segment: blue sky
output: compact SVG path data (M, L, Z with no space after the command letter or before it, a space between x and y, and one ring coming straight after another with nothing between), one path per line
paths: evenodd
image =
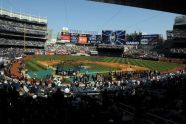
M57 37L56 36L59 31L64 27L69 27L70 29L83 30L94 31L98 31L100 34L102 30L126 30L127 34L136 31L140 31L148 34L152 34L156 33L165 35L166 30L171 30L173 26L174 18L179 15L171 13L164 12L151 10L132 7L110 4L93 2L85 0L1 0L1 7L17 12L21 11L23 13L31 14L31 15L43 17L47 17L48 21L48 27L53 30L53 36Z

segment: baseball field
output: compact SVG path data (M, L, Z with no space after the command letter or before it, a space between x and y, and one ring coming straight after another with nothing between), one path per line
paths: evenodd
M80 65L86 67L86 71L90 73L102 73L110 71L130 71L149 70L156 70L161 72L165 72L177 68L178 66L182 66L182 65L174 63L163 62L159 61L146 60L136 59L122 58L116 57L112 57L92 56L81 56L61 55L57 55L49 56L43 55L41 56L34 56L25 59L25 66L29 73L31 77L35 74L40 75L40 77L42 77L48 74L52 74L55 69L56 65L59 64L65 68L72 68Z

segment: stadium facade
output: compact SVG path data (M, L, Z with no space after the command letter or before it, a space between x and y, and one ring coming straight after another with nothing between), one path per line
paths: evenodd
M179 16L175 18L175 21L173 27L173 34L172 47L181 48L185 47L186 45L186 16Z
M36 49L40 50L44 49L44 45L47 39L47 19L45 18L36 17L20 13L12 12L8 10L2 9L0 9L0 47L3 48L18 48L26 50L32 49Z
M173 32L175 40L176 39L186 39L186 16L179 16L175 18L175 22L173 28Z
M170 35L172 33L168 32L167 34L167 38L168 37L166 42L165 43L166 45L165 46L169 51L167 55L166 56L177 58L186 58L186 16L180 16L176 17L174 22L172 34L172 37L169 37Z

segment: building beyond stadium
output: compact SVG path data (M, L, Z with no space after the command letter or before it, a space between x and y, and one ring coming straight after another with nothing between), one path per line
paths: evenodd
M11 12L7 10L3 9L0 9L0 48L12 48L39 49L44 49L44 45L46 41L47 37L47 19L45 18L36 17L19 13Z

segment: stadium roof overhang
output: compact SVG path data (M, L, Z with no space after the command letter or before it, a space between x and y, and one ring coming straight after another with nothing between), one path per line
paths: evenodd
M169 12L173 13L182 14L186 15L186 0L90 0L92 1L108 3L123 5L135 7L144 8L149 9L162 11Z

